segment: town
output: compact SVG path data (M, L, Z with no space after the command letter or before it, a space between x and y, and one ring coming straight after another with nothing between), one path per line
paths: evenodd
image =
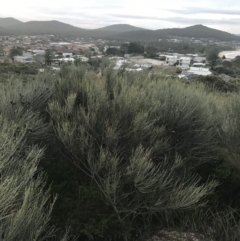
M55 71L60 70L61 63L79 63L86 64L87 68L91 68L91 63L95 63L94 67L99 66L98 62L103 58L107 58L114 65L113 70L121 70L123 67L125 71L140 71L153 68L161 72L161 69L168 69L171 75L176 75L180 78L191 79L197 76L208 76L213 74L212 70L217 66L229 66L229 64L238 54L228 57L224 55L219 58L219 54L220 50L231 50L236 51L240 45L240 41L221 41L212 39L202 38L197 39L195 38L172 36L165 40L159 39L156 48L148 44L143 44L135 42L124 42L90 38L86 39L78 37L61 38L53 35L42 35L30 36L25 35L21 36L4 36L0 37L0 62L17 62L25 64L37 64L39 72L43 72L46 66L50 66ZM189 46L197 46L201 49L193 53L187 52ZM222 71L220 76L225 80L230 80L233 76L228 76ZM178 53L171 48L179 45L183 46ZM210 58L207 49L215 49L215 53ZM162 46L164 41L165 50L159 51L158 46Z

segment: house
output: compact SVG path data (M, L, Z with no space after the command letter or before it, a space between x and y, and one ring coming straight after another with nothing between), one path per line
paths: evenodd
M207 76L212 74L212 73L208 68L198 67L189 67L191 68L187 71L187 75L191 75L190 74L194 75L198 75Z
M205 64L203 63L194 63L193 62L192 67L197 67L204 68L205 66Z
M190 67L191 59L190 57L180 57L179 61L179 65L182 69L186 69Z
M176 64L178 60L178 57L176 56L168 56L170 55L166 56L166 59L165 64L169 65L170 66L174 66L174 64Z
M126 68L126 71L131 72L138 72L143 71L143 70L139 64L134 64L133 66L129 67Z
M62 56L63 54L63 58L72 58L73 57L73 53L63 53Z
M118 70L124 67L125 66L129 65L131 63L129 61L120 59L118 60L117 60L113 69L116 70Z
M45 55L45 50L34 50L32 51L34 55Z
M75 59L73 58L62 58L58 60L61 62L70 62L74 63Z
M27 56L14 56L14 60L15 62L26 63L33 63L34 61L31 57Z
M197 63L203 63L207 61L206 57L194 57L194 62Z
M81 61L82 62L88 62L89 60L90 59L84 56L83 56L79 58Z

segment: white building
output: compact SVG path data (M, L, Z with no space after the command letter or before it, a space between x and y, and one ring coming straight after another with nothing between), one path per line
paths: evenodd
M62 58L58 60L61 62L70 62L74 63L75 59L73 58Z
M72 58L73 56L73 54L71 53L63 53L62 56L63 54L63 58Z
M34 61L31 57L27 56L14 56L14 60L15 62L26 63L33 63Z
M194 57L194 62L201 63L206 62L207 61L206 57Z
M191 59L190 57L181 57L179 60L179 65L182 69L186 69L190 67Z
M126 66L130 64L130 62L126 60L118 59L120 60L117 60L113 69L115 70L119 70L120 69L124 66L126 65Z
M175 62L176 64L178 60L178 57L176 56L166 56L166 61L165 62L167 65L174 66Z
M45 50L34 50L32 51L34 55L45 55Z
M193 63L192 67L197 67L204 68L205 66L205 64L203 63Z
M196 67L190 67L190 68L187 72L188 75L192 74L194 75L198 75L207 76L212 74L212 73L208 68Z

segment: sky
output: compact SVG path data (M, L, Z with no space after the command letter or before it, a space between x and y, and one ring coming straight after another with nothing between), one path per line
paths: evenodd
M70 24L78 27L94 29L114 24L129 24L140 27L151 29L156 29L185 27L197 24L202 24L206 26L233 33L240 34L240 0L20 0L7 0L1 2L0 17L13 17L21 21L42 20L56 20Z

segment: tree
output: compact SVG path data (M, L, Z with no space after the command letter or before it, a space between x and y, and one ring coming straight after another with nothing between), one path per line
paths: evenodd
M0 44L0 55L4 55L4 52L3 45Z
M144 52L144 46L139 43L135 42L131 42L129 45L128 49L128 53L131 54L131 53L138 54L143 54Z
M106 51L106 53L107 55L111 55L116 56L114 55L119 55L119 50L116 48L108 48Z
M120 47L120 52L123 57L124 55L124 54L128 53L128 49L129 45L127 43L123 43Z
M207 55L207 58L209 62L211 67L213 68L216 64L218 59L219 59L219 55L218 57L219 51L217 49L213 49L215 50L211 50Z
M13 61L14 57L15 56L22 56L23 54L23 49L20 47L15 47L10 50L10 54L9 54Z
M157 56L157 54L155 54L159 51L158 50L157 48L152 46L150 46L146 47L146 51L145 49L147 56L148 57L153 58Z
M45 64L47 65L51 65L52 61L52 54L50 49L47 49L45 52Z

